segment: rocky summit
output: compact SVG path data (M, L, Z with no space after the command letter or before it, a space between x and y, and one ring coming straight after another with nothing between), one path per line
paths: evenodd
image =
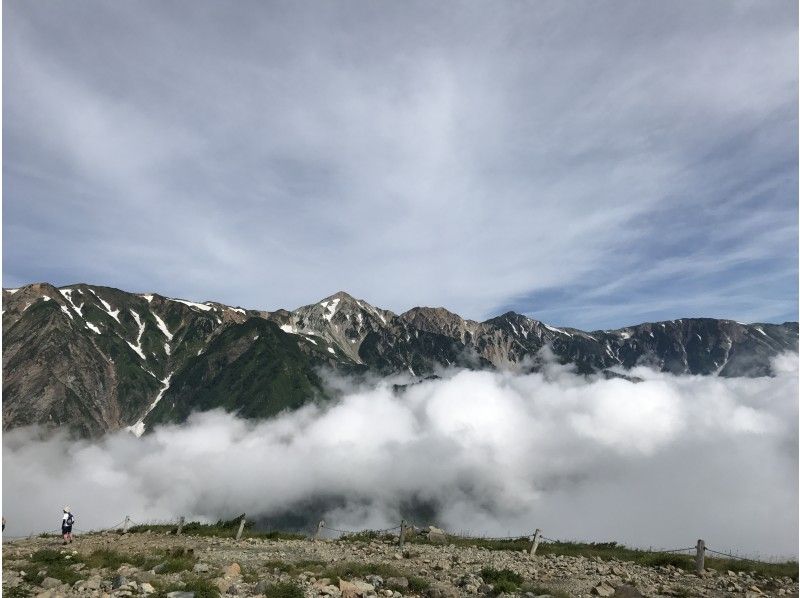
M141 435L157 423L184 421L192 411L222 408L248 418L267 418L310 402L329 400L336 394L322 382L321 372L328 368L347 374L405 374L415 381L448 367L502 369L529 372L543 367L545 346L561 364L572 364L578 373L625 377L625 370L641 364L675 374L734 376L770 376L772 358L782 352L798 350L798 323L747 324L726 320L697 318L640 324L616 330L585 331L552 326L512 311L482 322L465 319L443 308L417 307L398 315L341 292L294 310L261 311L207 301L200 302L84 284L56 287L45 282L3 291L3 430L34 424L65 428L86 437L124 428Z
M507 551L487 549L478 545L407 544L402 551L394 538L363 541L253 538L241 539L150 533L123 534L109 532L79 536L74 543L63 547L56 537L10 541L3 544L3 595L43 598L126 598L131 597L202 598L216 595L273 598L398 598L411 597L442 598L504 596L551 598L609 596L621 598L654 597L714 597L761 598L767 596L798 596L796 565L793 574L708 568L701 574L669 564L643 565L621 559L553 554L531 556L526 550Z

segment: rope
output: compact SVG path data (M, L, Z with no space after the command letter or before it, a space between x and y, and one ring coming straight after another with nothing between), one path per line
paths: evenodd
M706 551L714 554L726 557L732 559L761 564L772 564L768 562L752 559L747 558L738 556L728 553L721 552L710 549L706 547Z
M529 540L533 535L533 533L523 534L513 536L499 537L477 536L465 534L457 534L449 532L445 530L445 535L459 538L477 540L502 541L515 540Z
M398 525L390 528L375 530L342 530L325 526L324 525L322 529L328 530L340 533L349 534L381 533L385 533L393 530L401 529L402 525Z
M655 551L651 550L646 551L646 552L654 554L672 553L683 552L690 550L695 550L695 547L689 547L685 548L679 548L667 550L659 550Z

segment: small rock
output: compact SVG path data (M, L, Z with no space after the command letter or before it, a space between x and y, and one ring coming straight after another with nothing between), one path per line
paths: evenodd
M112 580L111 585L112 589L118 589L127 584L127 578L121 575L116 575Z
M447 584L438 584L426 590L426 595L430 598L459 598L460 595L456 588Z
M57 579L49 577L45 577L42 581L40 585L45 589L53 589L58 587L62 585L61 581Z
M210 571L210 567L208 564L202 563L196 563L193 567L193 572L202 573L206 573Z
M226 592L226 594L231 595L237 595L239 594L239 590L237 585L235 584L231 584L228 588Z
M223 578L216 578L213 582L216 586L219 589L220 593L226 593L229 588L232 584L230 580Z
M360 594L357 587L353 583L340 579L339 584L339 589L341 592L341 598L358 598Z
M167 598L195 598L195 592L179 591L176 591L167 593Z
M256 584L254 590L255 594L265 594L267 589L270 584L265 580L259 580Z
M145 582L140 585L140 589L142 593L146 594L150 594L155 592L155 591L154 587L150 584Z
M385 580L385 585L393 587L407 589L409 584L407 577L390 577Z
M225 576L233 577L241 575L241 568L239 564L234 562L223 568L223 572Z

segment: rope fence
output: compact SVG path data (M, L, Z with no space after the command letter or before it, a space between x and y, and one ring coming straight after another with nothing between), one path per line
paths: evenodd
M420 532L427 533L430 541L446 542L448 538L465 540L507 542L513 541L529 543L525 551L534 557L541 542L552 544L571 544L576 542L551 538L543 535L539 529L527 533L505 536L472 535L468 533L455 533L431 526L420 528L407 524L404 519L398 525L380 529L340 529L327 526L323 520L319 522L314 540L338 540L349 536L372 535L385 535L397 533L399 547L402 548L407 538ZM660 550L634 549L630 550L652 554L672 554L690 556L689 552L694 552L696 571L701 573L705 568L704 562L706 553L725 559L764 565L774 564L769 561L754 559L712 549L706 546L702 539L694 546ZM82 534L116 532L128 533L129 529L136 526L145 527L153 523L137 523L132 521L129 515L122 520L110 526L90 529L73 526L73 530ZM45 535L61 535L61 528L47 531L35 532L27 535L15 536L3 535L3 540L23 540ZM246 522L246 515L242 514L230 522L240 522L234 540L241 540ZM176 526L175 534L181 535L186 519L181 516L178 521L164 521L159 525ZM327 531L342 534L339 538L327 538L322 535Z

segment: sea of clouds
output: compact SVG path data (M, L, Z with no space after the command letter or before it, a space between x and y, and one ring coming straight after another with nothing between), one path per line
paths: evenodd
M790 353L774 360L775 377L729 379L709 376L675 376L641 368L628 372L642 381L576 375L569 367L549 364L540 372L527 374L460 370L398 389L390 380L347 385L341 399L323 406L313 405L268 421L248 421L220 411L195 414L184 425L159 427L140 439L121 431L92 442L28 428L3 433L3 514L8 520L7 535L58 529L63 503L73 507L78 531L113 525L129 514L133 521L230 518L244 512L264 526L295 522L315 529L318 518L339 529L392 527L403 517L416 524L434 523L450 530L489 535L527 534L537 527L551 538L622 542L634 546L672 548L692 545L702 537L711 548L765 557L798 555L798 357Z

